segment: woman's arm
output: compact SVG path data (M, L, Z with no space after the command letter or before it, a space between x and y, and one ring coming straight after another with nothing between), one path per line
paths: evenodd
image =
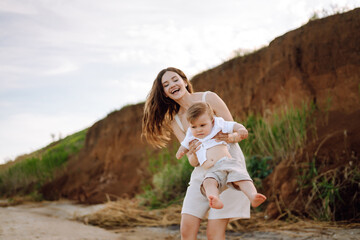
M226 121L233 121L233 118L227 106L223 100L215 93L213 92L209 92L206 96L206 102L208 102L213 109L215 113L216 116L221 117ZM217 135L214 136L214 139L216 139L216 141L224 141L228 143L234 143L239 141L235 141L239 139L238 137L234 138L232 134L224 133L220 131Z
M216 116L221 117L226 121L233 121L233 118L226 104L225 103L216 93L212 92L208 92L208 93L206 96L206 102L210 104L210 105L214 111Z

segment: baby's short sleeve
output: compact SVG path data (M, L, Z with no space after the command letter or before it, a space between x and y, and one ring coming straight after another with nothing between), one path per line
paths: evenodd
M226 133L232 133L234 128L235 122L229 121L225 121L224 124L223 132Z
M235 122L231 121L226 121L222 118L218 117L218 121L217 121L222 132L225 133L232 133L234 128Z

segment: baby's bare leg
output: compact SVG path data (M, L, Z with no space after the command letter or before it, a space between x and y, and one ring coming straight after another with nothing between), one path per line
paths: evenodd
M238 186L249 199L251 203L252 207L256 207L260 205L266 200L266 196L262 195L264 194L257 193L257 191L252 181L246 180L242 181L234 182L234 184Z
M206 178L203 183L203 186L205 190L206 195L209 201L209 206L212 208L219 209L223 208L223 204L219 196L219 191L217 187L218 185L217 181L213 178Z

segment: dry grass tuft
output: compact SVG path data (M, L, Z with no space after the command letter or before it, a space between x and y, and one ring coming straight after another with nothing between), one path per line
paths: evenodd
M181 216L181 205L172 205L168 207L163 209L149 210L144 207L139 205L139 200L135 199L119 199L114 202L109 201L103 209L95 213L84 216L81 220L86 223L99 226L105 228L111 229L121 227L148 226L148 227L155 226L162 226L179 225Z
M291 219L287 219L286 221L277 219L273 220L266 220L264 212L260 212L251 214L251 219L242 219L230 222L228 225L227 230L239 232L262 231L270 232L273 231L307 231L318 230L320 231L328 229L341 229L360 228L360 223L352 223L344 221L333 222L325 221L317 221L306 219L294 217Z
M96 225L107 229L126 228L139 226L154 227L164 227L172 225L180 225L181 213L181 205L175 204L163 209L150 210L143 206L139 206L139 200L135 199L119 199L116 201L111 201L107 202L105 208L92 214L84 216L80 220L88 224ZM266 220L263 212L259 212L255 213L252 213L251 219L243 219L232 221L228 224L227 229L229 231L239 232L260 231L312 231L317 230L322 231L331 228L336 229L343 228L360 228L360 223L336 222L323 222L297 218L289 219L287 221L279 220ZM200 231L206 230L207 221L202 221Z

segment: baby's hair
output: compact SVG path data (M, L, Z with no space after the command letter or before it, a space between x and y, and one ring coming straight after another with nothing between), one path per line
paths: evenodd
M204 102L198 102L189 107L189 108L186 113L187 120L188 122L193 123L197 118L203 114L207 113L212 121L214 117L214 115L213 110L209 104Z

